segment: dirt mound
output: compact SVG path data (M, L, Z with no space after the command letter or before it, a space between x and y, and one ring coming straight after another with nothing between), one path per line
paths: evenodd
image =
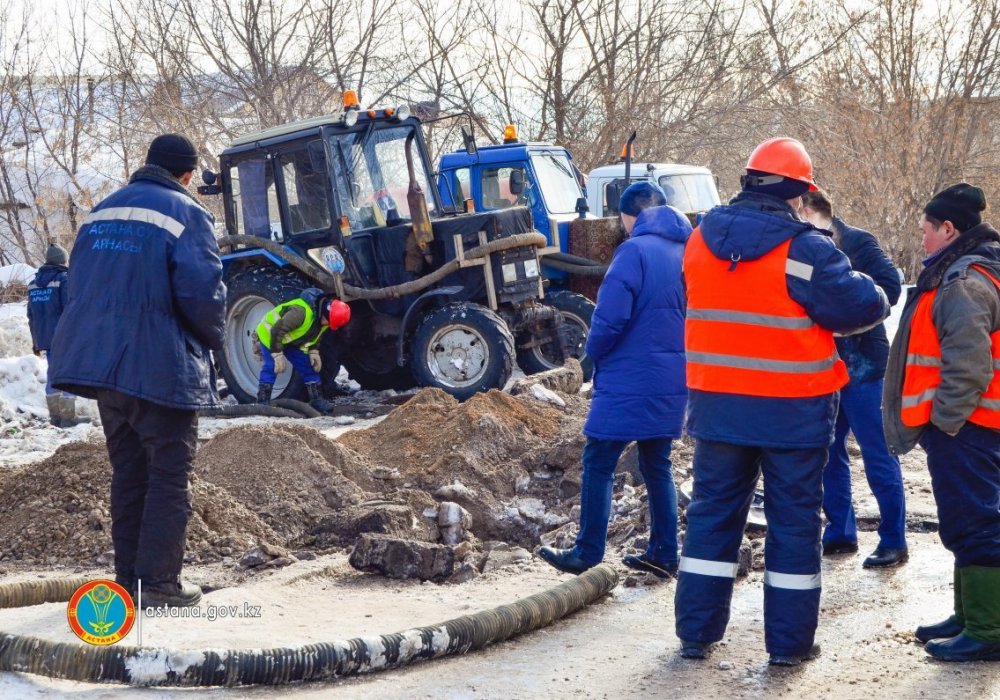
M35 564L108 565L112 564L109 507L111 469L104 443L72 443L62 447L50 458L0 475L0 560ZM186 551L191 561L210 562L242 551L256 543L280 541L277 535L255 515L224 491L212 485L196 481L193 488L193 513L189 525Z
M515 397L495 390L476 395L462 404L439 389L425 389L373 427L342 435L340 441L357 452L368 456L372 461L399 470L406 482L431 491L443 485L457 481L472 489L481 489L496 496L514 495L518 460L524 454L543 445L558 432L563 415L561 410L532 400Z
M200 478L226 490L258 515L283 537L292 541L324 515L365 500L368 495L336 465L339 464L360 475L363 481L371 482L370 469L362 459L311 429L302 427L248 425L235 427L218 434L198 450L195 469Z

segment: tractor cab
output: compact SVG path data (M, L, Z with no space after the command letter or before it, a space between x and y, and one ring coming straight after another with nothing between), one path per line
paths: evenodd
M459 150L442 156L439 162L437 190L445 206L456 209L464 209L466 201L477 211L494 211L522 205L530 209L535 228L546 237L550 245L557 246L563 251L568 250L569 222L579 216L579 207L586 197L582 184L582 176L566 149L549 144L519 141L515 125L506 125L502 144L478 147L474 152ZM554 280L563 278L566 273L546 268L546 277Z

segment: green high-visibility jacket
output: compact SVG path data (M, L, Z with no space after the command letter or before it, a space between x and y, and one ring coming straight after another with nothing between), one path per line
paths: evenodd
M321 323L310 304L301 298L298 298L278 305L267 314L257 328L257 335L262 345L272 352L281 352L287 344L307 351L318 343L328 327Z

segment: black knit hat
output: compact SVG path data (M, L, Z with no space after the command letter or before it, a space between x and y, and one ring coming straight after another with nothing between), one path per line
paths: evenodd
M982 189L963 182L951 186L936 194L927 204L924 209L924 214L941 222L950 221L959 232L964 232L978 225L982 222L981 212L985 211L986 207L985 195Z
M158 136L150 144L146 159L146 164L159 166L174 174L184 173L193 170L197 167L198 157L194 144L186 137L180 134L171 133Z

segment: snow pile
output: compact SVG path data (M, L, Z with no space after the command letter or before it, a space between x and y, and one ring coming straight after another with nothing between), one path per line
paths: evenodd
M32 355L32 342L27 317L26 302L20 302L0 305L0 358L8 358Z
M14 283L26 285L32 280L37 272L36 268L23 263L13 263L15 264L0 267L0 286L5 286Z

